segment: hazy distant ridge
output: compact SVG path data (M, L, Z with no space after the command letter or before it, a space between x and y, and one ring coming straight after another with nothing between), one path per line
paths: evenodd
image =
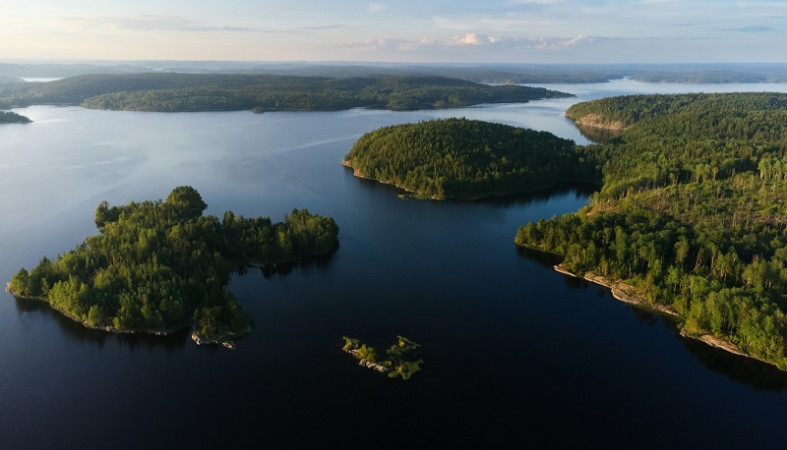
M300 62L237 62L215 61L132 61L119 63L51 63L29 64L0 63L0 83L7 81L2 76L18 78L28 77L60 78L91 74L122 74L163 72L217 74L258 74L343 77L398 75L423 75L442 76L483 83L577 83L602 82L612 79L631 77L639 81L656 82L698 83L787 82L787 64L605 64L601 65L581 64L414 64L331 62L320 63Z

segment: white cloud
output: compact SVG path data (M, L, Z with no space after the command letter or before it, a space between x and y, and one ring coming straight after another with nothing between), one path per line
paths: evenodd
M468 33L463 36L457 36L452 39L452 42L457 45L479 45L481 42L477 34L475 33Z
M551 38L541 38L538 43L533 46L533 48L544 50L556 50L577 45L585 41L592 41L592 39L581 34L569 39Z
M586 43L590 43L606 39L579 35L570 38L560 37L514 38L491 35L485 35L473 32L462 35L457 35L447 38L423 38L415 40L401 39L372 39L356 43L349 46L354 48L378 51L385 50L393 50L401 52L409 52L427 49L470 47L479 47L502 49L515 49L557 50Z
M384 5L380 3L370 3L368 6L368 12L376 13L384 11L386 9Z

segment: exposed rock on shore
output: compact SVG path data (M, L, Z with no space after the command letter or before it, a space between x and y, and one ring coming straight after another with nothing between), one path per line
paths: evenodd
M586 272L582 278L571 272L561 265L556 265L552 268L558 272L576 278L581 278L592 283L608 288L614 298L625 303L657 312L672 317L678 318L679 314L674 309L663 305L650 303L642 294L638 293L635 287L619 281L612 281L604 277L595 274L591 272ZM748 354L730 340L707 333L691 333L684 329L680 330L680 336L700 341L711 346L737 355L746 357L770 364L772 363Z

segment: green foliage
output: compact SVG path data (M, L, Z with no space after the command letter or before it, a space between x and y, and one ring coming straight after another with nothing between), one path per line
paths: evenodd
M351 354L365 366L379 368L392 378L400 377L404 380L408 379L418 372L423 361L421 359L415 360L407 359L421 346L404 336L397 336L397 341L385 351L385 358L380 360L379 352L373 347L368 346L357 339L344 336L344 342L343 351Z
M559 138L547 132L541 132L481 121L462 119L446 119L385 127L363 135L345 157L345 164L353 167L360 176L392 184L421 196L443 199L449 197L472 198L490 195L509 194L548 188L560 182L582 180L598 182L594 163L577 150L572 141Z
M119 330L172 330L193 323L196 332L209 339L242 335L251 327L251 320L226 288L232 270L248 264L270 266L332 251L337 245L338 228L332 219L310 214L307 210L293 210L283 222L274 224L267 218L246 219L227 211L222 222L217 217L201 215L206 206L199 193L191 187L183 186L173 189L166 201L146 202L111 207L103 201L96 210L96 222L101 234L88 238L75 249L59 256L54 261L44 258L29 272L23 268L12 279L8 289L17 296L44 300L69 317L95 327L107 327Z
M350 338L345 336L342 338L345 342L344 346L342 347L342 351L349 352L356 349L360 347L361 344L359 340L355 338Z
M683 319L683 328L690 333L708 332L732 340L748 353L787 370L787 319L784 312L787 307L787 169L787 94L752 93L748 94L697 94L666 96L636 96L597 100L571 108L576 120L587 114L600 114L603 120L623 121L631 127L606 144L590 146L603 170L602 190L594 195L589 206L575 214L528 224L517 230L516 244L563 255L565 267L577 273L591 271L612 279L623 279L634 285L652 301L673 307Z
M149 73L147 74L83 75L46 83L8 85L0 90L0 105L26 106L33 104L81 104L89 108L102 109L173 112L178 111L208 111L253 110L257 112L287 110L337 110L355 107L371 107L398 110L427 109L464 106L482 103L509 102L524 102L535 99L568 96L566 94L541 88L518 86L491 86L455 79L430 76L385 76L337 78L266 75Z
M174 214L181 219L188 220L195 219L201 216L207 205L202 199L199 193L193 188L189 186L181 186L175 188L168 196L165 203L169 209L170 207Z

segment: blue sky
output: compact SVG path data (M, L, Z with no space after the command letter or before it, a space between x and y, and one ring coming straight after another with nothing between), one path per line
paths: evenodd
M251 0L22 0L3 6L0 16L0 59L140 60L145 59L268 61L489 62L535 63L703 62L787 62L787 1L681 0L546 0L452 1L377 0L373 1Z

